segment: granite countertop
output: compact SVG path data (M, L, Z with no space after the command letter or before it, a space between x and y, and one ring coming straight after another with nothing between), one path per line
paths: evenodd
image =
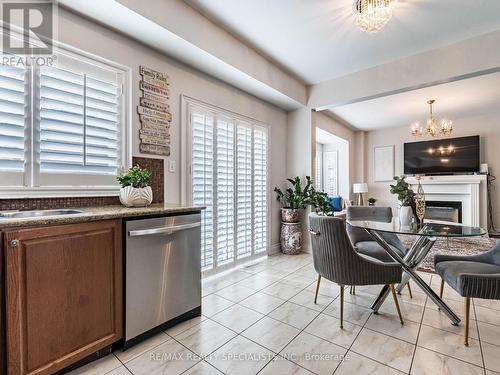
M197 211L203 210L206 207L188 205L168 204L159 203L151 205L147 207L134 208L130 208L119 205L104 206L98 207L86 207L82 208L76 207L71 208L85 211L85 214L71 215L66 215L47 217L21 218L14 219L12 218L0 218L0 230L13 228L30 227L53 225L58 225L89 222L102 220L137 217L144 217L167 214L173 214Z

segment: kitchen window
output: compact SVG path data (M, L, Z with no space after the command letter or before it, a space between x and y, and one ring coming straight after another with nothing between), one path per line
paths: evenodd
M116 195L118 188L116 176L120 168L128 165L126 98L125 91L128 69L85 54L59 49L57 56L57 66L28 67L0 66L0 193L4 197L62 195L79 194Z
M210 106L188 104L189 131L191 162L190 171L192 203L208 207L202 213L202 247L201 260L203 271L216 270L266 253L268 246L268 132L267 127L252 120Z

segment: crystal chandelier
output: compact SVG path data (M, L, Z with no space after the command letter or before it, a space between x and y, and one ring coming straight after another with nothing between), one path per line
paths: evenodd
M369 33L375 33L385 26L392 17L391 0L355 0L354 5L354 11L357 17L357 26L363 31Z
M427 121L426 133L430 136L434 137L438 135L447 136L451 135L453 130L452 121L445 119L441 119L439 129L435 118L433 112L433 105L436 101L433 99L426 101L429 105L430 109L429 113L429 117ZM411 134L416 137L423 135L423 129L419 122L415 122L411 127Z

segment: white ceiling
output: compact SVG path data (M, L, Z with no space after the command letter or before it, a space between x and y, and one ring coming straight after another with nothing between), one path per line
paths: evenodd
M410 127L415 121L419 121L425 125L425 121L428 117L429 108L426 102L430 99L436 99L434 106L434 113L437 118L449 118L458 127L460 118L482 114L500 111L500 73L496 73L435 86L348 105L333 108L329 110L356 128L367 131L377 129L404 126Z
M286 110L290 110L300 108L302 104L298 102L272 87L241 71L211 54L176 35L163 27L114 0L59 0L59 4L73 11L86 16L123 33L183 62L251 94Z
M366 34L357 29L352 9L353 0L184 0L214 20L308 83L313 84L429 50L439 48L475 36L500 29L500 0L394 0L393 6L394 14L393 18L386 27L376 34Z
M316 129L316 142L322 144L333 144L344 143L348 143L348 141L341 138L337 136L318 127Z

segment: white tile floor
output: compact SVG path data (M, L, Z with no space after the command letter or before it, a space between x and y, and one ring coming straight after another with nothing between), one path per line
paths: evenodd
M471 314L470 347L463 346L463 326L455 327L417 287L413 286L414 299L410 299L407 290L399 297L405 320L404 327L399 324L393 302L388 299L377 316L368 309L381 287L358 287L356 295L352 297L346 289L345 321L343 331L339 327L339 287L323 279L317 304L313 303L316 276L310 255L304 254L296 256L276 255L226 274L203 280L203 316L180 324L124 352L119 351L77 370L73 374L112 375L141 374L156 375L199 374L203 375L220 374L337 374L475 374L492 375L500 373L500 301L474 300ZM445 289L445 299L458 315L463 315L463 300L450 289ZM425 273L426 280L435 288L439 288L439 277Z

